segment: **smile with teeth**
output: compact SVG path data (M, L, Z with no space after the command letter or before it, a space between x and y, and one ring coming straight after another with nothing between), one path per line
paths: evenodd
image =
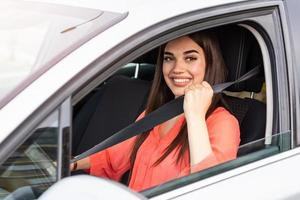
M191 80L189 79L174 79L173 78L174 82L179 83L189 82Z
M172 78L174 85L178 86L181 87L179 86L184 86L190 83L191 79L189 78Z

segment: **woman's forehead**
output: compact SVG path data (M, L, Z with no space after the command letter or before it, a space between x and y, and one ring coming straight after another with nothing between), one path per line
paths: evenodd
M180 37L170 41L166 44L165 51L171 52L176 51L183 51L183 52L195 49L196 50L202 49L196 42L189 37L187 36L183 36L181 37Z

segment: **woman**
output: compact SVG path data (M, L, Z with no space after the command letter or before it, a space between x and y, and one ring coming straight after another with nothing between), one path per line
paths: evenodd
M130 139L79 161L75 164L75 169L90 169L90 174L97 176L106 177L119 181L121 177L126 171L131 170L129 187L137 191L143 190L165 182L221 163L236 158L238 148L240 140L240 134L238 122L225 108L221 107L220 96L213 93L211 86L225 81L225 65L216 39L212 32L202 31L175 39L160 47L156 70L146 109L138 118L138 120L167 102L184 94L184 113L157 126L148 132Z

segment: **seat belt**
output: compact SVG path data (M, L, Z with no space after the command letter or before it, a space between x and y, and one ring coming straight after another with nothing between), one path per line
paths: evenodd
M183 113L183 106L184 96L181 96L163 105L157 109L147 115L143 118L131 124L124 128L105 140L79 155L74 157L70 162L74 162L89 156L95 153L105 149L123 141L130 138L143 133L151 129L157 125L162 123L182 113ZM212 86L214 93L219 93L221 92L230 86L237 83L247 80L252 77L258 74L260 70L260 66L257 66L236 80L231 82L227 82L219 84Z

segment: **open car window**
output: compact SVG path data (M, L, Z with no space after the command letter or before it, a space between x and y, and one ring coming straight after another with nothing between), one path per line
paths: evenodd
M135 121L140 114L144 111L155 70L156 58L153 59L153 55L157 54L158 47L123 66L114 74L96 88L75 106L73 125L73 148L72 155L76 156L88 150L115 133ZM228 89L228 93L223 94L224 105L238 120L243 132L241 140L241 146L259 139L265 137L266 110L266 102L250 98L244 98L239 96L240 92L251 93L260 93L265 96L263 66L260 48L252 33L243 27L236 25L229 25L213 29L218 37L226 64L229 69L227 82L234 81L255 67L260 67L261 73L255 77L246 84L240 83ZM259 126L256 132L246 128L247 120L253 120L247 116L254 111L261 113L261 118L257 118L254 122L260 121L261 123L255 125ZM245 50L244 56L237 57L235 55ZM228 51L229 43L234 50ZM252 150L246 153L253 153L253 147ZM124 179L123 183L127 182L126 178Z
M222 94L224 102L224 106L238 119L241 130L241 141L237 159L216 166L167 183L164 183L151 189L141 192L148 197L152 197L190 184L222 173L236 168L268 157L290 149L291 137L291 131L283 129L277 124L278 110L276 96L276 83L273 82L275 74L272 70L275 66L269 61L273 59L272 46L262 33L255 29L259 25L255 26L250 26L246 21L245 24L230 24L213 28L217 32L225 62L229 69L227 81L233 81L256 66L261 67L261 73L255 78L236 85L230 88ZM74 126L73 157L89 149L100 142L97 142L98 139L103 140L136 120L139 115L145 108L145 104L150 87L153 80L153 76L143 76L145 71L149 72L155 68L156 59L147 59L148 51L143 55L120 67L118 71L109 78L104 81L81 101L75 107ZM138 89L126 89L124 80L131 80L135 79L141 87ZM105 91L111 91L108 99L103 100ZM88 126L78 126L78 122L83 122L84 120ZM116 79L121 80L119 85L112 83ZM139 95L142 90L144 93L138 97L130 95ZM89 109L84 108L86 104L90 104ZM121 88L117 92L113 92L115 88ZM131 105L135 105L135 110L131 110ZM79 116L85 116L80 119L76 118ZM120 120L116 116L120 119L121 123L116 122ZM148 71L143 69L152 69Z

